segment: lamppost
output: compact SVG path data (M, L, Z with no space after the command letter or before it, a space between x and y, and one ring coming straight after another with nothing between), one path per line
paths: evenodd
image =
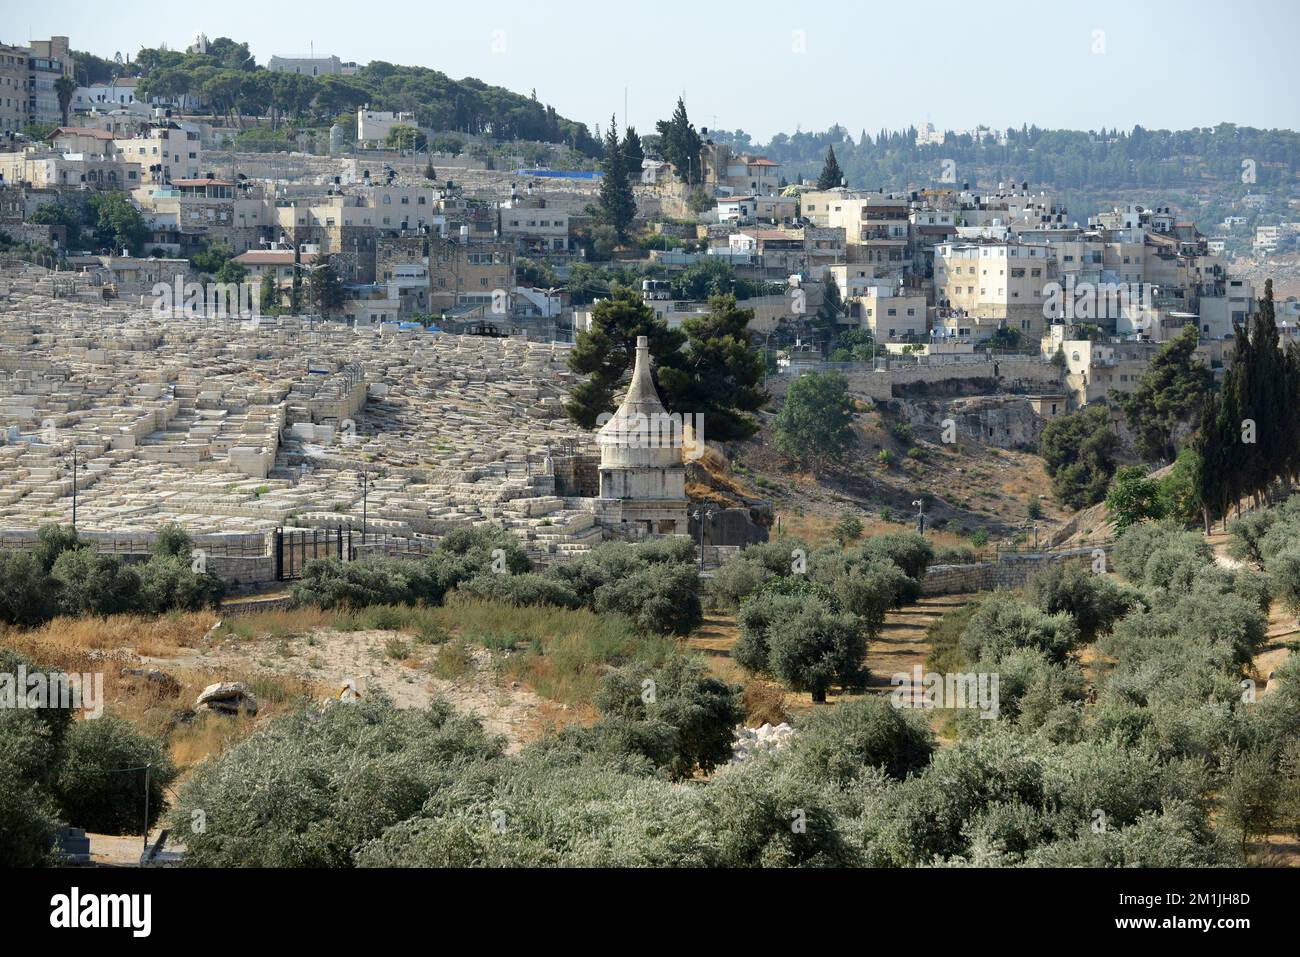
M365 545L367 540L368 518L368 492L372 484L369 478L368 469L363 469L357 480L363 492L363 538L362 545Z
M72 529L75 534L77 524L78 480L78 450L74 440L72 452Z
M918 509L917 514L917 534L924 535L926 524L926 517L924 509L924 499L916 499L912 504Z
M770 362L770 354L769 350L770 344L770 339L775 329L769 331L765 334L764 343L763 359L764 363L763 388L766 389Z
M704 554L704 545L705 521L711 517L712 510L705 507L695 509L691 516L697 521L699 528L699 569L703 573L705 563Z

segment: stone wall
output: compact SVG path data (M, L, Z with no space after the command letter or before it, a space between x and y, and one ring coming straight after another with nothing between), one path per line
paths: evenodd
M599 494L600 483L599 470L599 457L594 454L569 455L553 456L555 487L556 494L563 497L582 498L596 498Z
M953 395L1012 391L1039 392L1058 392L1062 390L1061 372L1057 367L1034 356L1005 356L972 361L926 364L891 362L889 368L877 369L850 366L839 368L845 375L851 392L882 402L892 401L896 393L920 398L928 394ZM767 389L774 394L783 394L794 376L768 377Z
M1023 585L1033 573L1047 563L1065 561L1092 561L1096 550L1102 550L1108 557L1113 547L1109 542L1061 551L1047 551L1004 554L997 561L973 564L932 566L927 571L921 590L923 596L958 594L1017 588Z

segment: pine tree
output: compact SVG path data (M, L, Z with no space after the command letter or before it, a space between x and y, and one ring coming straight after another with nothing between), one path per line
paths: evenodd
M1194 489L1198 506L1201 512L1206 533L1210 533L1213 521L1226 513L1232 493L1234 460L1239 453L1238 437L1233 421L1231 392L1211 392L1207 397L1201 412L1201 426L1191 445L1197 457L1197 468L1194 480Z
M823 300L814 317L812 325L823 341L829 341L833 339L838 328L839 321L845 312L843 300L838 284L828 277L824 283Z
M841 186L845 180L835 154L833 146L828 146L827 156L817 184L819 190L828 190Z
M614 118L612 119L604 141L605 153L602 165L603 176L599 199L600 218L602 223L613 228L620 242L626 239L628 228L636 215L636 206Z
M647 335L653 363L652 378L658 383L665 370L681 364L684 357L681 349L687 337L679 330L669 330L665 321L658 318L635 290L616 285L611 288L609 297L593 306L591 330L578 334L576 345L570 354L569 363L570 370L587 379L572 389L565 411L574 422L586 429L595 428L600 414L615 411L614 397L620 386L630 375L635 363L637 337Z
M726 442L751 438L758 430L758 425L749 414L766 404L767 398L761 387L764 371L764 358L751 346L749 327L754 311L740 308L733 295L715 295L709 298L709 311L703 316L686 320L681 327L688 340L683 365L661 369L660 380L662 397L669 410L686 416L697 415L703 417L707 439Z
M330 259L326 257L311 274L309 285L309 299L316 312L327 318L342 306L345 299L345 295L341 280Z
M265 314L270 314L272 310L280 305L279 291L271 269L263 273L259 293L259 303L260 311Z
M1252 371L1252 398L1251 415L1255 423L1258 452L1252 492L1258 505L1273 480L1283 474L1291 452L1285 433L1287 423L1285 357L1279 346L1279 336L1276 324L1271 278L1266 281L1264 295L1251 319L1250 356Z
M1139 454L1147 461L1163 458L1172 461L1177 455L1174 439L1176 428L1187 421L1194 422L1204 402L1204 398L1214 387L1214 373L1195 355L1199 337L1195 325L1188 324L1178 336L1166 343L1152 359L1136 390L1127 394L1112 392L1112 398L1125 414L1128 426L1134 433Z

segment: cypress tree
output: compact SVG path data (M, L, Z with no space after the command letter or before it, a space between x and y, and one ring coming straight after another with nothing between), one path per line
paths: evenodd
M634 127L628 126L625 130L621 147L628 180L633 184L640 183L645 156L643 144L637 132Z
M828 146L827 154L823 168L817 182L818 189L826 190L841 186L844 180L844 176L836 158L833 146Z
M702 181L703 173L700 155L703 147L703 141L689 120L683 99L679 97L675 110L670 120L657 122L656 127L661 139L660 150L663 156L673 167L680 178L693 185Z
M1251 320L1251 354L1255 369L1254 386L1254 416L1256 424L1259 465L1258 481L1254 491L1257 503L1275 479L1284 474L1291 451L1287 441L1286 428L1288 416L1287 408L1285 357L1279 346L1279 336L1276 324L1271 278L1266 281L1264 295Z
M605 153L602 166L603 177L599 197L600 218L606 224L613 227L620 242L625 239L636 212L635 200L629 179L621 144L618 137L615 119L611 116L611 123L605 137Z

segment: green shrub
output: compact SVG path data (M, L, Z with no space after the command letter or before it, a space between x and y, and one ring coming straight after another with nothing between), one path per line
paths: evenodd
M207 607L216 607L225 593L225 583L218 577L209 573L193 572L188 550L183 557L157 555L139 567L139 607L149 614L159 614L172 610L197 611Z
M530 572L521 574L482 574L461 584L458 590L463 594L483 600L500 601L517 607L544 605L575 609L582 606L582 602L572 590L560 582L540 574Z
M1028 579L1025 589L1026 600L1048 614L1067 613L1074 619L1083 642L1091 642L1098 633L1106 631L1131 608L1136 599L1134 595L1125 592L1104 576L1093 573L1088 566L1075 562L1051 562L1044 566Z
M699 579L695 568L689 565L655 564L635 572L627 577L609 581L595 591L594 611L601 614L614 613L622 614L633 620L641 630L649 633L686 635L704 619L699 594Z
M165 808L165 790L176 777L176 771L161 742L142 735L123 719L103 715L99 719L78 721L71 726L66 739L66 752L55 782L55 792L70 824L93 832L111 834L139 834L146 820L145 766L151 766L148 775L148 823L151 828Z
M37 531L37 542L32 553L46 572L51 571L58 557L65 552L75 550L83 546L72 528L55 525L44 525Z
M57 810L49 793L20 778L6 764L4 758L0 753L0 858L7 867L40 867L49 863L51 846L59 825Z
M826 586L836 597L840 606L858 617L868 636L877 635L883 626L887 612L915 599L919 591L919 584L891 561L879 558L870 558L865 561L842 555L818 556L813 568L814 580Z
M61 552L53 564L52 575L58 581L59 613L70 617L103 616L127 613L138 609L140 605L140 579L136 572L116 557L96 555L90 547Z
M892 778L901 779L924 768L929 762L935 749L934 735L920 715L894 708L887 697L866 697L841 702L833 708L819 709L798 722L795 735L789 747L788 759L815 779L846 783L862 774L868 768L880 767Z
M607 675L594 700L603 720L651 726L642 738L656 742L649 749L637 744L636 749L675 780L689 777L696 768L707 772L731 759L734 728L744 720L740 686L729 686L709 674L706 665L698 658L677 655L655 670L639 664L618 669Z
M995 665L1006 655L1014 650L1027 648L1041 651L1052 661L1061 663L1080 640L1079 628L1067 613L1050 615L1033 606L1008 595L996 594L985 601L971 619L960 640L960 648L966 659Z
M1176 567L1186 561L1206 563L1212 561L1212 554L1201 536L1166 523L1142 523L1123 530L1116 539L1112 555L1115 568L1119 574L1134 584L1150 584L1148 577L1149 572L1160 578L1170 579ZM1163 553L1154 566L1150 562L1157 553Z
M782 538L773 541L749 545L717 571L709 586L709 598L717 607L736 608L752 593L770 579L793 574L794 553L800 549L806 557L810 550L804 542L793 538Z
M351 865L362 846L381 835L389 827L416 815L431 798L455 786L472 763L500 756L501 743L485 736L477 720L455 717L448 705L437 701L426 710L398 709L381 693L372 692L355 704L333 703L321 713L311 708L280 718L240 742L216 760L202 764L180 791L170 821L187 847L187 865L203 867L318 867ZM202 811L207 825L199 832L190 826L195 811Z
M168 523L158 530L153 549L153 554L158 557L167 558L183 559L188 563L191 559L191 555L193 548L193 540L180 525L173 523Z
M292 593L296 602L326 610L339 609L360 609L375 605L438 605L442 602L446 589L433 562L375 558L352 562L332 558L309 560L304 567L302 579L293 587Z
M866 640L859 622L854 616L837 612L818 599L809 599L802 602L790 617L773 621L767 631L769 672L794 691L809 692L815 702L824 702L830 685L836 684L846 691L865 687L868 674L863 662L866 651Z
M16 625L20 627L34 627L55 616L59 607L59 582L47 572L39 558L34 554L14 552L0 554L0 614L0 623Z
M1278 552L1268 560L1267 569L1273 585L1273 591L1277 598L1292 614L1300 615L1300 546L1294 546L1286 550Z

